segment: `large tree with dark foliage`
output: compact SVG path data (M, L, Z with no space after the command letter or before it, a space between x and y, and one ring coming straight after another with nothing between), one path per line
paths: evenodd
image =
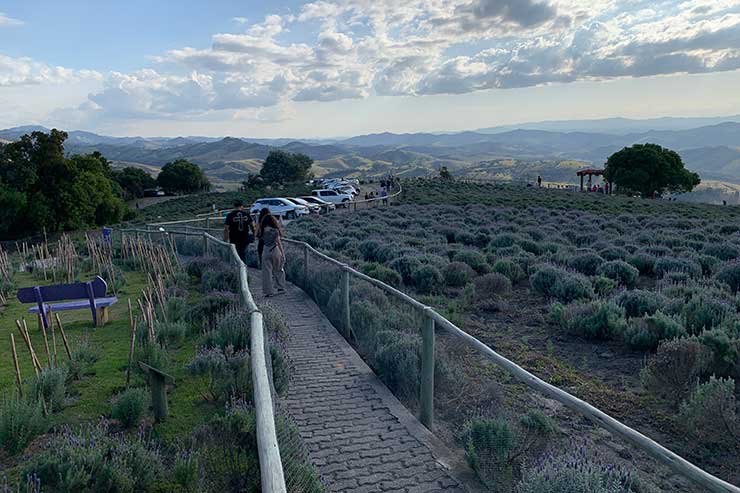
M637 144L619 151L611 155L607 161L604 175L607 181L617 185L617 191L628 192L638 192L645 196L650 196L655 192L662 193L666 191L675 192L688 192L700 183L699 175L686 169L682 160L678 153L655 144Z
M18 141L0 146L0 236L8 238L37 233L44 229L50 232L76 229L120 221L127 208L116 192L119 188L111 179L111 169L107 160L98 152L83 156L76 155L65 159L63 144L67 137L66 133L54 129L48 133L38 132L23 136Z
M260 174L264 181L269 184L280 184L298 182L304 181L310 178L310 170L314 160L304 154L298 153L290 153L279 150L272 150L264 161Z
M157 178L157 183L167 194L187 194L208 191L211 185L201 169L196 165L184 159L180 159L166 164L161 170Z
M120 170L114 170L112 173L112 178L121 188L126 198L130 199L143 197L146 189L155 188L157 184L156 180L147 172L141 168L131 167L127 167Z

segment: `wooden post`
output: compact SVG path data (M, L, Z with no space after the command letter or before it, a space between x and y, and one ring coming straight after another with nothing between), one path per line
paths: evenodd
M56 339L55 334L54 323L53 319L50 319L50 327L52 338L52 353L54 366L58 365L57 364L57 350Z
M129 317L131 334L131 341L130 345L128 365L126 375L126 386L127 388L130 382L130 378L135 349L136 335L136 322L133 317L132 307L130 298L129 297L128 302Z
M309 251L308 244L304 244L303 246L304 260L304 281L306 288L309 284Z
M58 313L55 313L55 318L57 322L60 332L62 336L64 347L69 359L71 360L72 359L71 354L71 352L67 338L65 333Z
M435 323L430 313L432 309L428 308L424 312L424 320L422 328L422 352L421 371L420 420L431 432L433 425L434 383L435 359Z
M168 416L168 406L166 390L167 380L171 381L174 379L171 376L140 361L139 366L148 373L151 389L151 397L155 420L158 423L164 421Z
M350 316L350 274L348 266L344 264L343 269L343 281L342 285L343 305L343 322L346 340L350 341L351 337Z
M15 369L16 377L16 381L18 389L19 397L23 397L22 384L22 380L18 360L16 347L14 337L12 333L10 335L12 351L13 360Z
M47 333L45 327L44 328L42 324L42 332L44 341L44 345L47 356L49 367L52 367L53 365L50 349L49 347Z
M208 256L208 252L209 244L208 240L207 233L204 233L203 236L203 254L204 256Z
M19 320L16 320L16 324L19 331L25 343L31 357L32 363L36 376L39 376L40 367L39 363L38 363L33 350L29 336L24 329Z

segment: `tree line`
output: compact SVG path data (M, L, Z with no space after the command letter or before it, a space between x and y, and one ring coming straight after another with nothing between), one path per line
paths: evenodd
M55 232L116 223L134 216L126 205L125 200L144 196L144 190L158 186L170 194L192 193L209 190L210 184L200 168L182 159L165 165L156 179L143 170L131 167L113 171L110 161L98 152L82 155L64 156L64 144L68 133L54 129L48 133L36 132L23 136L17 141L0 145L0 239L16 238L38 233L43 230Z

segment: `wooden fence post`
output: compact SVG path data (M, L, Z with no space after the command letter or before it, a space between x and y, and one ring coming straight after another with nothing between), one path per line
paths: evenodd
M309 285L309 279L308 281L309 273L309 251L308 244L304 243L303 247L304 259L304 284L307 288Z
M342 296L343 294L343 322L346 340L350 341L351 337L350 316L350 274L348 266L344 264L343 269Z
M435 324L434 320L431 316L431 308L426 308L423 313L424 319L422 329L421 393L420 398L421 401L420 420L431 432L433 425L434 383L435 359Z
M208 236L207 238L207 233L204 232L203 237L203 250L204 256L208 256L209 247Z

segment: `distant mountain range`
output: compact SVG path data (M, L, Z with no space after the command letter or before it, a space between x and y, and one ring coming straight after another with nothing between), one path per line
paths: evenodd
M118 166L134 165L152 171L176 159L187 159L199 165L216 183L238 182L248 173L257 171L272 148L305 153L315 160L315 171L321 175L379 175L391 172L400 175L413 176L434 173L442 166L447 166L454 174L481 177L519 177L539 174L551 181L575 181L573 169L592 165L601 166L609 155L622 148L637 143L656 143L679 152L689 168L700 173L703 178L740 183L740 116L723 118L664 118L648 120L609 119L576 121L559 121L523 124L519 128L499 127L454 133L369 134L339 140L305 141L290 139L258 139L195 137L155 138L105 136L83 131L71 131L65 145L68 153L86 153L98 150ZM49 131L45 127L29 126L0 130L0 140L11 141L35 130Z

